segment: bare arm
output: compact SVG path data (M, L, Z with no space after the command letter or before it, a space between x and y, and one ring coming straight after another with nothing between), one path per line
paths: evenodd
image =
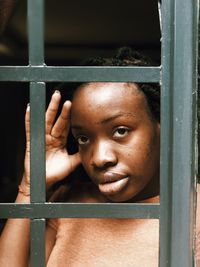
M27 267L28 265L29 249L29 235L30 223L29 219L8 219L0 239L0 266L3 267L16 267L20 266L23 267ZM16 203L29 203L30 201L30 197L26 196L22 195L24 194L19 193L16 200Z
M56 232L52 227L48 226L47 225L45 240L46 238L46 262L47 264L50 255L52 251L55 244L56 238Z
M197 206L196 223L196 266L199 267L200 267L200 184L198 184L197 187Z
M46 182L47 188L53 184L69 175L80 163L80 158L79 154L69 155L65 148L69 127L69 114L71 105L70 101L66 101L63 106L61 113L55 123L54 122L58 109L61 97L59 92L55 92L53 95L46 113ZM0 239L0 267L27 267L29 259L30 219L9 219L7 222ZM20 186L20 190L15 203L30 203L30 127L30 112L28 106L25 119L26 131L26 141L25 172ZM48 258L52 250L55 240L55 233L47 228L46 238L47 258Z

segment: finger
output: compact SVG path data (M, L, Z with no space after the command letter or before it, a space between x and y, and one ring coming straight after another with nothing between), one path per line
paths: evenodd
M25 124L26 138L26 142L29 143L30 143L30 104L28 104L26 109L25 120Z
M61 97L61 95L59 91L57 89L52 96L51 99L51 100L47 109L46 114L46 133L48 134L50 133L57 114L60 101Z
M63 105L63 107L61 113L52 129L51 134L53 137L58 138L62 136L63 137L67 137L69 131L70 121L70 115L71 103L70 101L66 101Z

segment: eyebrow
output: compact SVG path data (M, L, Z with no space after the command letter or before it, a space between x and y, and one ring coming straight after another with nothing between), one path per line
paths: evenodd
M114 120L120 117L135 117L136 115L130 112L122 112L118 113L108 118L106 118L102 120L99 122L96 123L98 124L104 124L109 123L109 122ZM83 127L79 125L72 125L71 128L74 129L81 130Z
M135 114L134 114L130 112L121 112L108 118L104 119L101 121L100 122L101 124L105 124L120 117L135 117Z

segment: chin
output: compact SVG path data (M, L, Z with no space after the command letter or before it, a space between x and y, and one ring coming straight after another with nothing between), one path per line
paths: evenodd
M117 195L108 195L106 196L108 200L112 201L113 202L118 203L129 202L133 197L132 195L131 197L115 194Z
M126 202L131 203L138 202L136 201L140 200L139 194L140 195L141 190L137 190L130 192L129 190L128 192L124 190L120 193L116 194L105 195L107 199L113 202L120 203ZM139 197L139 200L138 198Z

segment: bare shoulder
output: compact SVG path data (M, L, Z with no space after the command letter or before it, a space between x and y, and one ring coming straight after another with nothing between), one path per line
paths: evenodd
M200 184L197 184L197 204L196 221L196 263L198 267L200 266Z
M200 184L197 184L197 203L196 218L196 228L197 232L200 232Z

